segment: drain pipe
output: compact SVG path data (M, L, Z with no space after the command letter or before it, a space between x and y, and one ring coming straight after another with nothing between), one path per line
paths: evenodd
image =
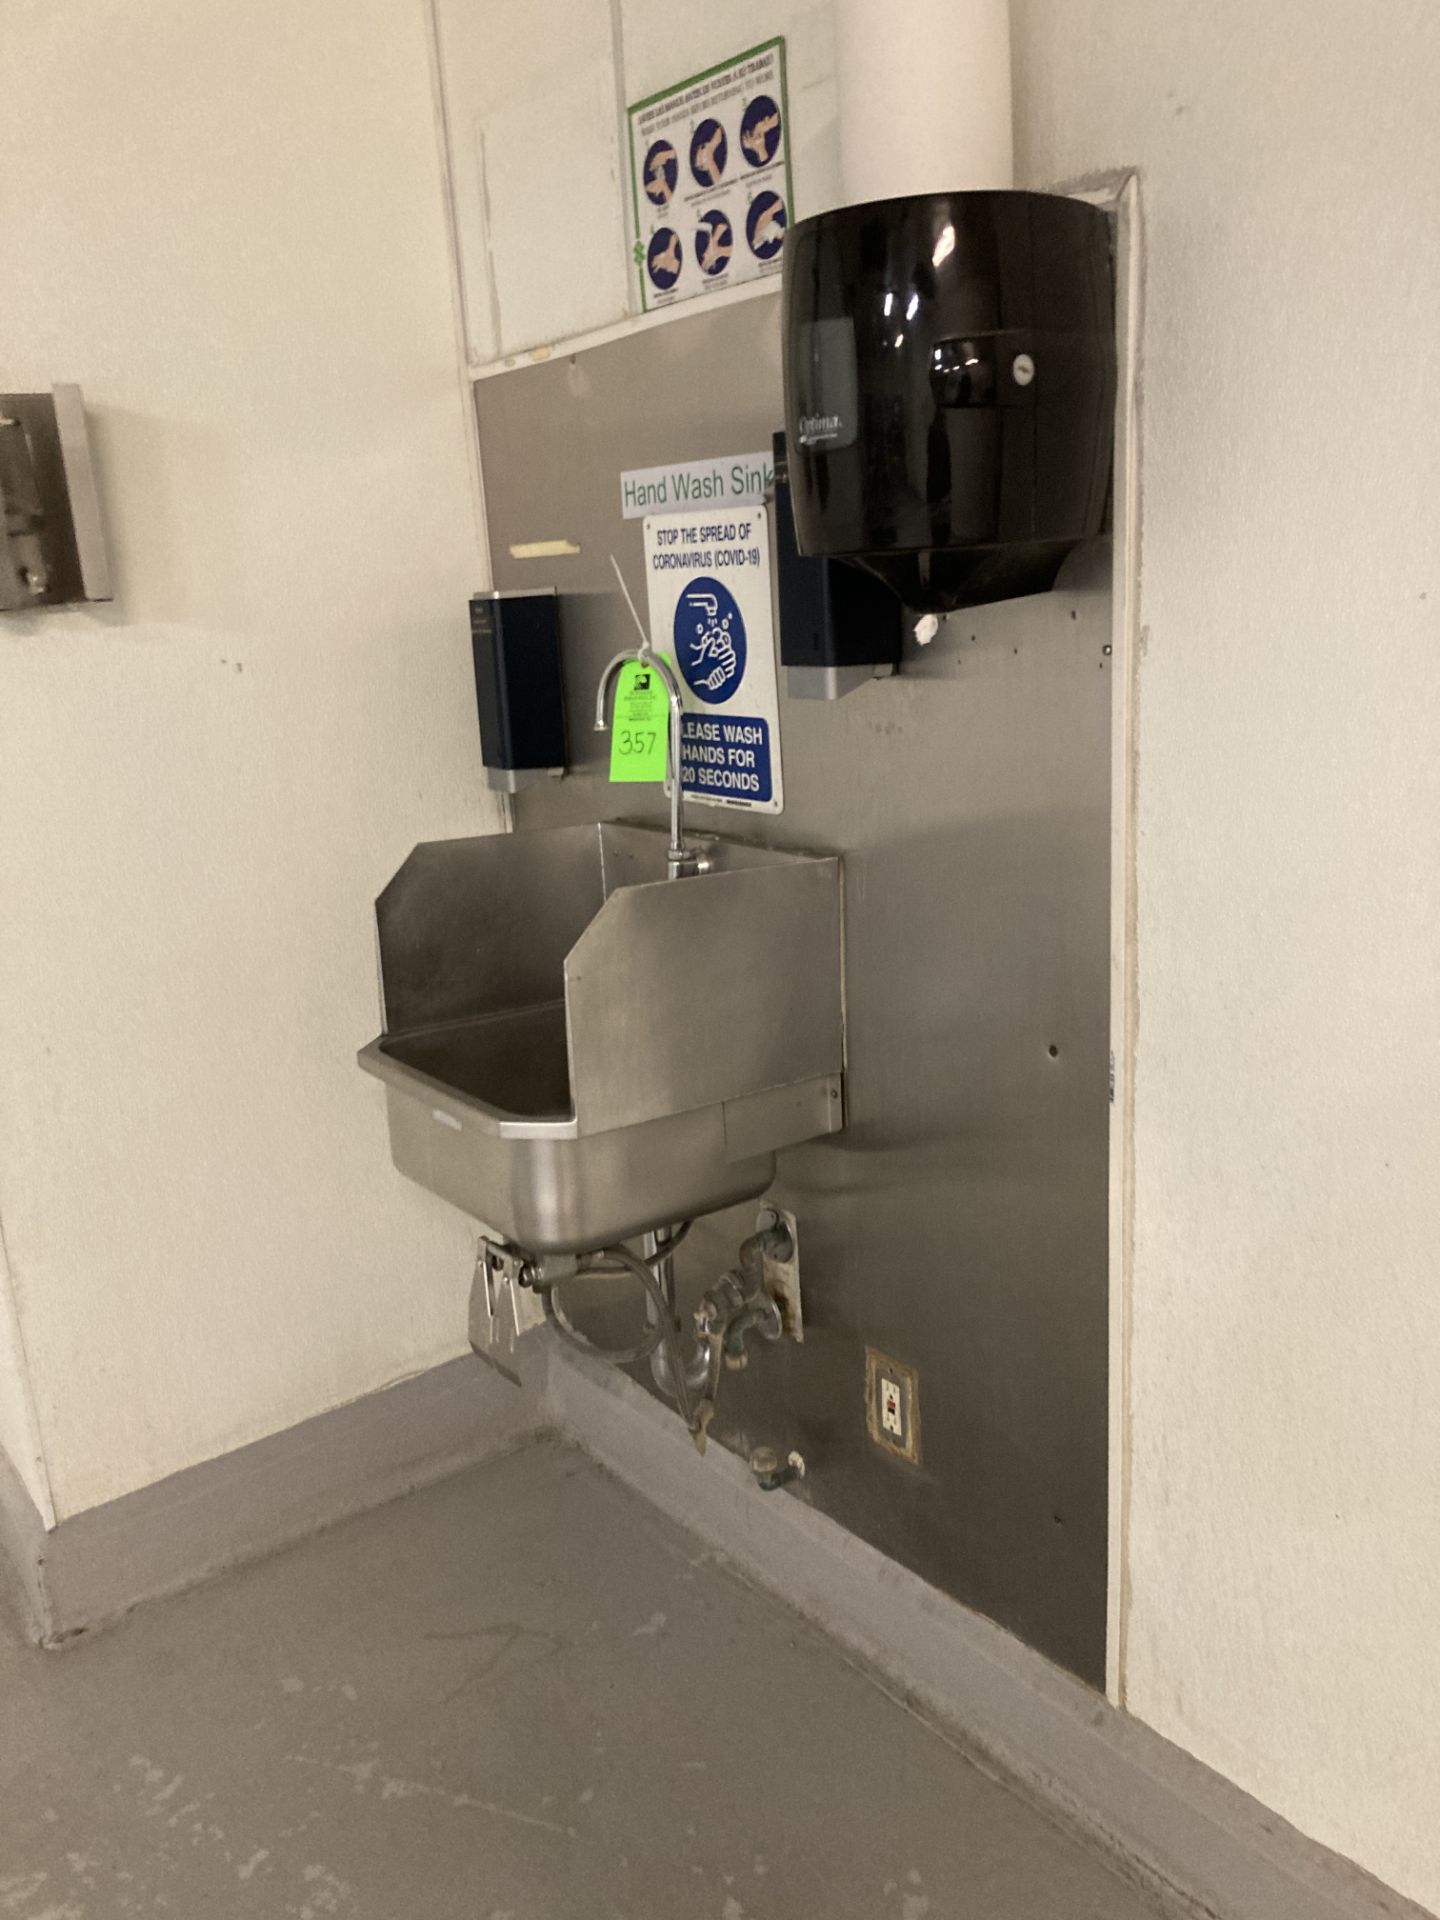
M685 1359L681 1350L680 1366L682 1386L676 1384L675 1359L680 1342L662 1340L651 1353L649 1362L652 1378L661 1393L680 1404L689 1424L687 1404L689 1393L697 1392L704 1386L708 1368L706 1356L697 1345ZM674 1252L688 1227L668 1229L665 1234L647 1233L642 1237L642 1256L654 1273L661 1293L668 1306L671 1324L676 1324L676 1292ZM647 1293L647 1317L653 1325L658 1308Z

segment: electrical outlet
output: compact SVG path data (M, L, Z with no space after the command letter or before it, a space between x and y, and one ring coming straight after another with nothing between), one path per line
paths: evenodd
M878 1380L880 1403L881 1425L884 1432L894 1436L902 1445L904 1440L904 1423L902 1415L902 1388L897 1382L889 1378L882 1371Z
M913 1464L920 1460L918 1378L916 1371L871 1348L866 1348L866 1369L867 1429L872 1440L887 1451Z

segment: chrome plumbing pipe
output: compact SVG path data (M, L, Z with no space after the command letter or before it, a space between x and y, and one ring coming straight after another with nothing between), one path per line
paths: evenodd
M678 1339L674 1344L662 1341L650 1354L650 1370L656 1386L667 1398L677 1401L688 1416L688 1392L698 1391L705 1383L709 1372L708 1355L695 1345L687 1358ZM676 1305L675 1267L673 1249L678 1242L679 1232L672 1228L662 1233L650 1232L641 1237L642 1256L652 1269L674 1320ZM676 1384L671 1353L679 1353L684 1389ZM647 1295L647 1315L653 1322L656 1311L653 1301Z

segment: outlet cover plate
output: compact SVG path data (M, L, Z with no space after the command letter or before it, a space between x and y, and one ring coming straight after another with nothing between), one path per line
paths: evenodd
M911 1464L920 1464L920 1422L917 1371L872 1348L866 1347L866 1405L867 1429L871 1440L890 1454Z

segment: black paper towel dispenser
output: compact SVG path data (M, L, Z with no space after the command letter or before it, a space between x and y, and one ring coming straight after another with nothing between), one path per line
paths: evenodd
M886 581L912 609L941 611L1050 589L1068 552L1103 528L1111 468L1115 362L1109 223L1103 210L1069 197L1017 191L977 191L887 200L833 210L798 223L786 238L783 307L785 396L792 502L800 552L858 560Z

